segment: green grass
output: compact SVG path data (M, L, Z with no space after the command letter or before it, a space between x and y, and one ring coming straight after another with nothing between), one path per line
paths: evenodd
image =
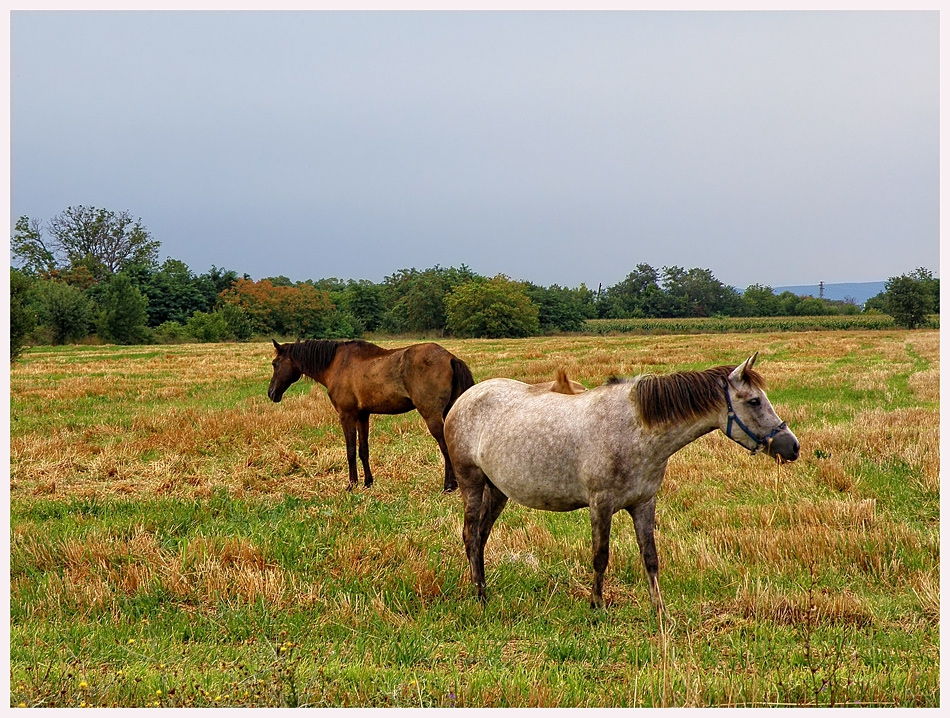
M415 415L373 418L371 447L376 486L347 493L342 435L321 386L296 384L278 406L263 396L270 373L268 348L254 345L182 345L139 352L114 346L30 351L11 371L11 706L536 706L939 705L939 570L938 337L936 332L874 331L785 334L544 338L525 341L441 342L468 362L479 378L501 374L539 382L559 363L588 387L637 365L659 371L738 361L758 349L770 397L803 443L802 459L781 469L710 434L673 457L658 503L660 582L673 620L661 626L650 606L632 524L625 512L614 517L605 611L590 610L590 526L588 512L544 513L509 504L488 544L488 603L474 600L461 542L461 497L443 494L439 451Z

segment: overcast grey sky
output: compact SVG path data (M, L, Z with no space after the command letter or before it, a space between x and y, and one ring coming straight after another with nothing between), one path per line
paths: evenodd
M745 12L229 13L13 12L11 16L11 225L21 214L46 221L72 204L130 211L162 242L161 256L183 260L198 274L216 264L257 278L282 274L296 280L334 276L378 281L401 268L467 264L478 273L570 286L618 283L639 263L710 268L718 279L738 287L880 280L924 266L938 272L939 20L937 12Z

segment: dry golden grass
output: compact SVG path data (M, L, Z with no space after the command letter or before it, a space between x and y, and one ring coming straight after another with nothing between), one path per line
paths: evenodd
M233 535L199 534L171 543L146 523L124 531L95 527L50 542L40 522L11 522L11 562L29 567L31 579L12 571L11 596L35 595L27 610L34 620L112 614L118 621L122 600L161 591L182 610L210 616L223 609L261 603L277 616L312 609L327 623L358 632L369 622L381 622L395 633L412 628L416 613L468 594L459 497L441 495L442 455L417 414L372 418L370 447L376 485L349 497L343 433L324 389L308 381L275 405L266 398L272 352L270 344L236 345L115 348L30 354L11 369L11 503L21 507L45 501L202 500L222 494L263 506L290 498L327 500L298 514L329 536L316 575L300 576L261 541ZM672 634L645 632L661 672L643 676L629 664L598 666L628 686L627 701L644 694L680 705L703 705L712 684L725 705L769 700L746 688L756 680L703 664L699 643L753 621L796 630L807 620L816 626L890 630L939 625L939 534L922 529L911 512L892 509L873 476L897 466L917 493L939 495L939 333L887 331L792 334L534 338L530 340L445 340L439 342L467 362L478 380L501 375L529 382L552 381L558 368L590 388L612 376L739 363L756 350L774 405L803 444L800 461L780 466L743 451L718 432L704 437L672 457L657 506L657 538L663 587L691 577L729 582L725 595L666 595L678 627ZM590 533L586 511L559 518L509 505L485 548L492 599L518 621L517 609L537 599L517 586L497 587L501 572L586 606L590 591ZM651 612L632 523L624 513L615 516L605 594L608 604ZM463 683L456 688L459 705L505 703L546 706L570 699L551 681L513 694L513 687ZM502 661L529 673L545 669L547 647L523 636L508 635L500 648ZM413 521L363 534L368 511L413 506ZM442 642L432 650L463 677L476 669L463 646ZM879 585L904 591L907 616L879 611ZM799 579L810 572L835 576L846 588L808 587ZM401 684L395 694L411 704L417 688ZM405 599L366 586L399 586ZM699 624L689 624L690 601L701 607ZM913 564L903 558L909 553L930 558Z

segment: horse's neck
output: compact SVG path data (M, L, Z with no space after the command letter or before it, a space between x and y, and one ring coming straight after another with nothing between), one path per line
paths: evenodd
M312 361L312 355L310 361L306 360L300 361L305 357L298 355L298 359L303 374L326 387L328 379L329 370L341 350L339 346L337 346L329 360L322 363Z
M322 369L316 370L312 368L303 371L303 374L318 383L327 388L327 371L328 367L323 367Z
M719 425L717 414L711 414L689 422L682 422L652 429L648 431L654 445L661 454L668 458L678 451L702 436L716 429Z

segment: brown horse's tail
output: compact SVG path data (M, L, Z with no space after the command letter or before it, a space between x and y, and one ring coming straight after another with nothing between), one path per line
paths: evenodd
M445 407L443 413L443 419L447 416L448 412L462 393L475 384L475 382L470 370L463 360L453 356L451 360L451 366L453 371L452 388L452 392L450 398Z

